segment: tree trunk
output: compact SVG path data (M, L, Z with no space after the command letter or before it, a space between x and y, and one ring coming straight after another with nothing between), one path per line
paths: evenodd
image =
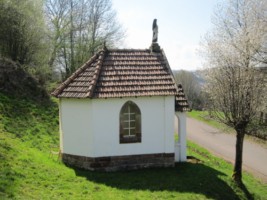
M245 128L243 127L241 128L236 129L237 134L236 137L236 149L235 162L234 169L232 177L235 182L240 185L241 183L242 185L242 162L243 148L243 144L245 132Z
M73 1L71 0L70 4L71 8L70 6L71 10L70 17L71 28L70 33L70 52L71 50L70 54L71 52L70 59L70 73L73 73L75 71L74 60L74 35L73 31L74 33L73 17Z

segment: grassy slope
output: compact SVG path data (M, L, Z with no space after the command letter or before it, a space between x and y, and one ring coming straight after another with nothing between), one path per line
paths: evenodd
M192 110L192 111L187 113L188 116L192 118L196 119L205 123L213 127L221 130L226 133L230 133L234 134L236 133L234 129L225 125L226 124L219 123L219 122L214 120L209 117L208 111L200 111ZM262 134L266 135L266 130L267 132L266 126L264 130L263 128L261 131L261 133L254 135L250 135L246 134L245 136L247 140L248 139L258 143L259 144L265 146L263 147L267 147L267 140L261 139L265 137L266 136L260 136L260 134Z
M67 167L58 161L56 156L50 156L50 145L58 145L58 126L57 107L56 103L43 106L37 103L24 100L18 100L5 96L0 93L0 193L0 199L240 199L246 199L245 193L234 185L231 181L230 174L231 176L232 166L224 161L213 156L203 149L189 142L189 155L196 157L192 162L178 164L175 168L159 169L149 169L127 172L105 173L84 171ZM254 179L250 175L244 174L244 182L250 192L257 199L264 199L267 195L267 186L260 183Z
M209 111L200 111L192 110L192 111L187 113L188 116L190 117L198 120L204 122L209 125L222 130L226 132L234 132L234 129L231 128L227 126L212 119L210 119L208 112Z

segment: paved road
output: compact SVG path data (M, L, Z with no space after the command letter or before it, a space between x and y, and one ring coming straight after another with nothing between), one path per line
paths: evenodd
M187 138L192 141L202 146L217 156L219 156L232 163L234 163L235 155L235 143L236 139L234 134L226 134L201 122L191 118L187 118ZM247 170L267 183L267 148L264 147L252 141L245 139L243 149L243 169Z

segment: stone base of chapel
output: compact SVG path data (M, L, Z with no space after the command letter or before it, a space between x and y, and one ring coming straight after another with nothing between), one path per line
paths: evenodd
M167 167L174 167L175 164L174 159L174 153L166 153L150 154L134 155L122 156L100 157L95 158L75 155L66 154L62 153L62 159L64 163L70 166L93 171L114 171L133 170L146 168Z

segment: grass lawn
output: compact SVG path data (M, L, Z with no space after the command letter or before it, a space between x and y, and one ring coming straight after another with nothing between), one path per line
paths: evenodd
M17 100L0 94L0 199L90 199L183 199L246 199L250 198L259 199L266 199L267 195L267 185L261 183L248 174L244 172L244 183L247 190L238 188L231 180L232 165L223 160L215 157L205 150L188 141L188 154L190 158L188 163L179 163L173 168L147 169L135 171L106 173L85 171L69 167L58 161L56 155L50 156L50 145L58 145L58 127L57 106L55 102L45 105L41 105L37 103L24 100Z
M187 113L188 116L192 118L196 119L205 123L211 126L219 129L224 131L225 132L233 133L234 131L234 129L227 126L226 125L214 120L209 117L209 115L208 111L200 111L192 110L192 111Z
M192 110L192 111L187 113L187 116L198 120L203 122L213 127L221 130L225 133L229 133L236 134L235 130L233 128L229 127L224 124L220 123L219 122L214 120L209 117L208 111L200 111ZM263 147L267 148L267 141L259 138L252 135L245 134L245 138L255 142L258 144L262 145Z

